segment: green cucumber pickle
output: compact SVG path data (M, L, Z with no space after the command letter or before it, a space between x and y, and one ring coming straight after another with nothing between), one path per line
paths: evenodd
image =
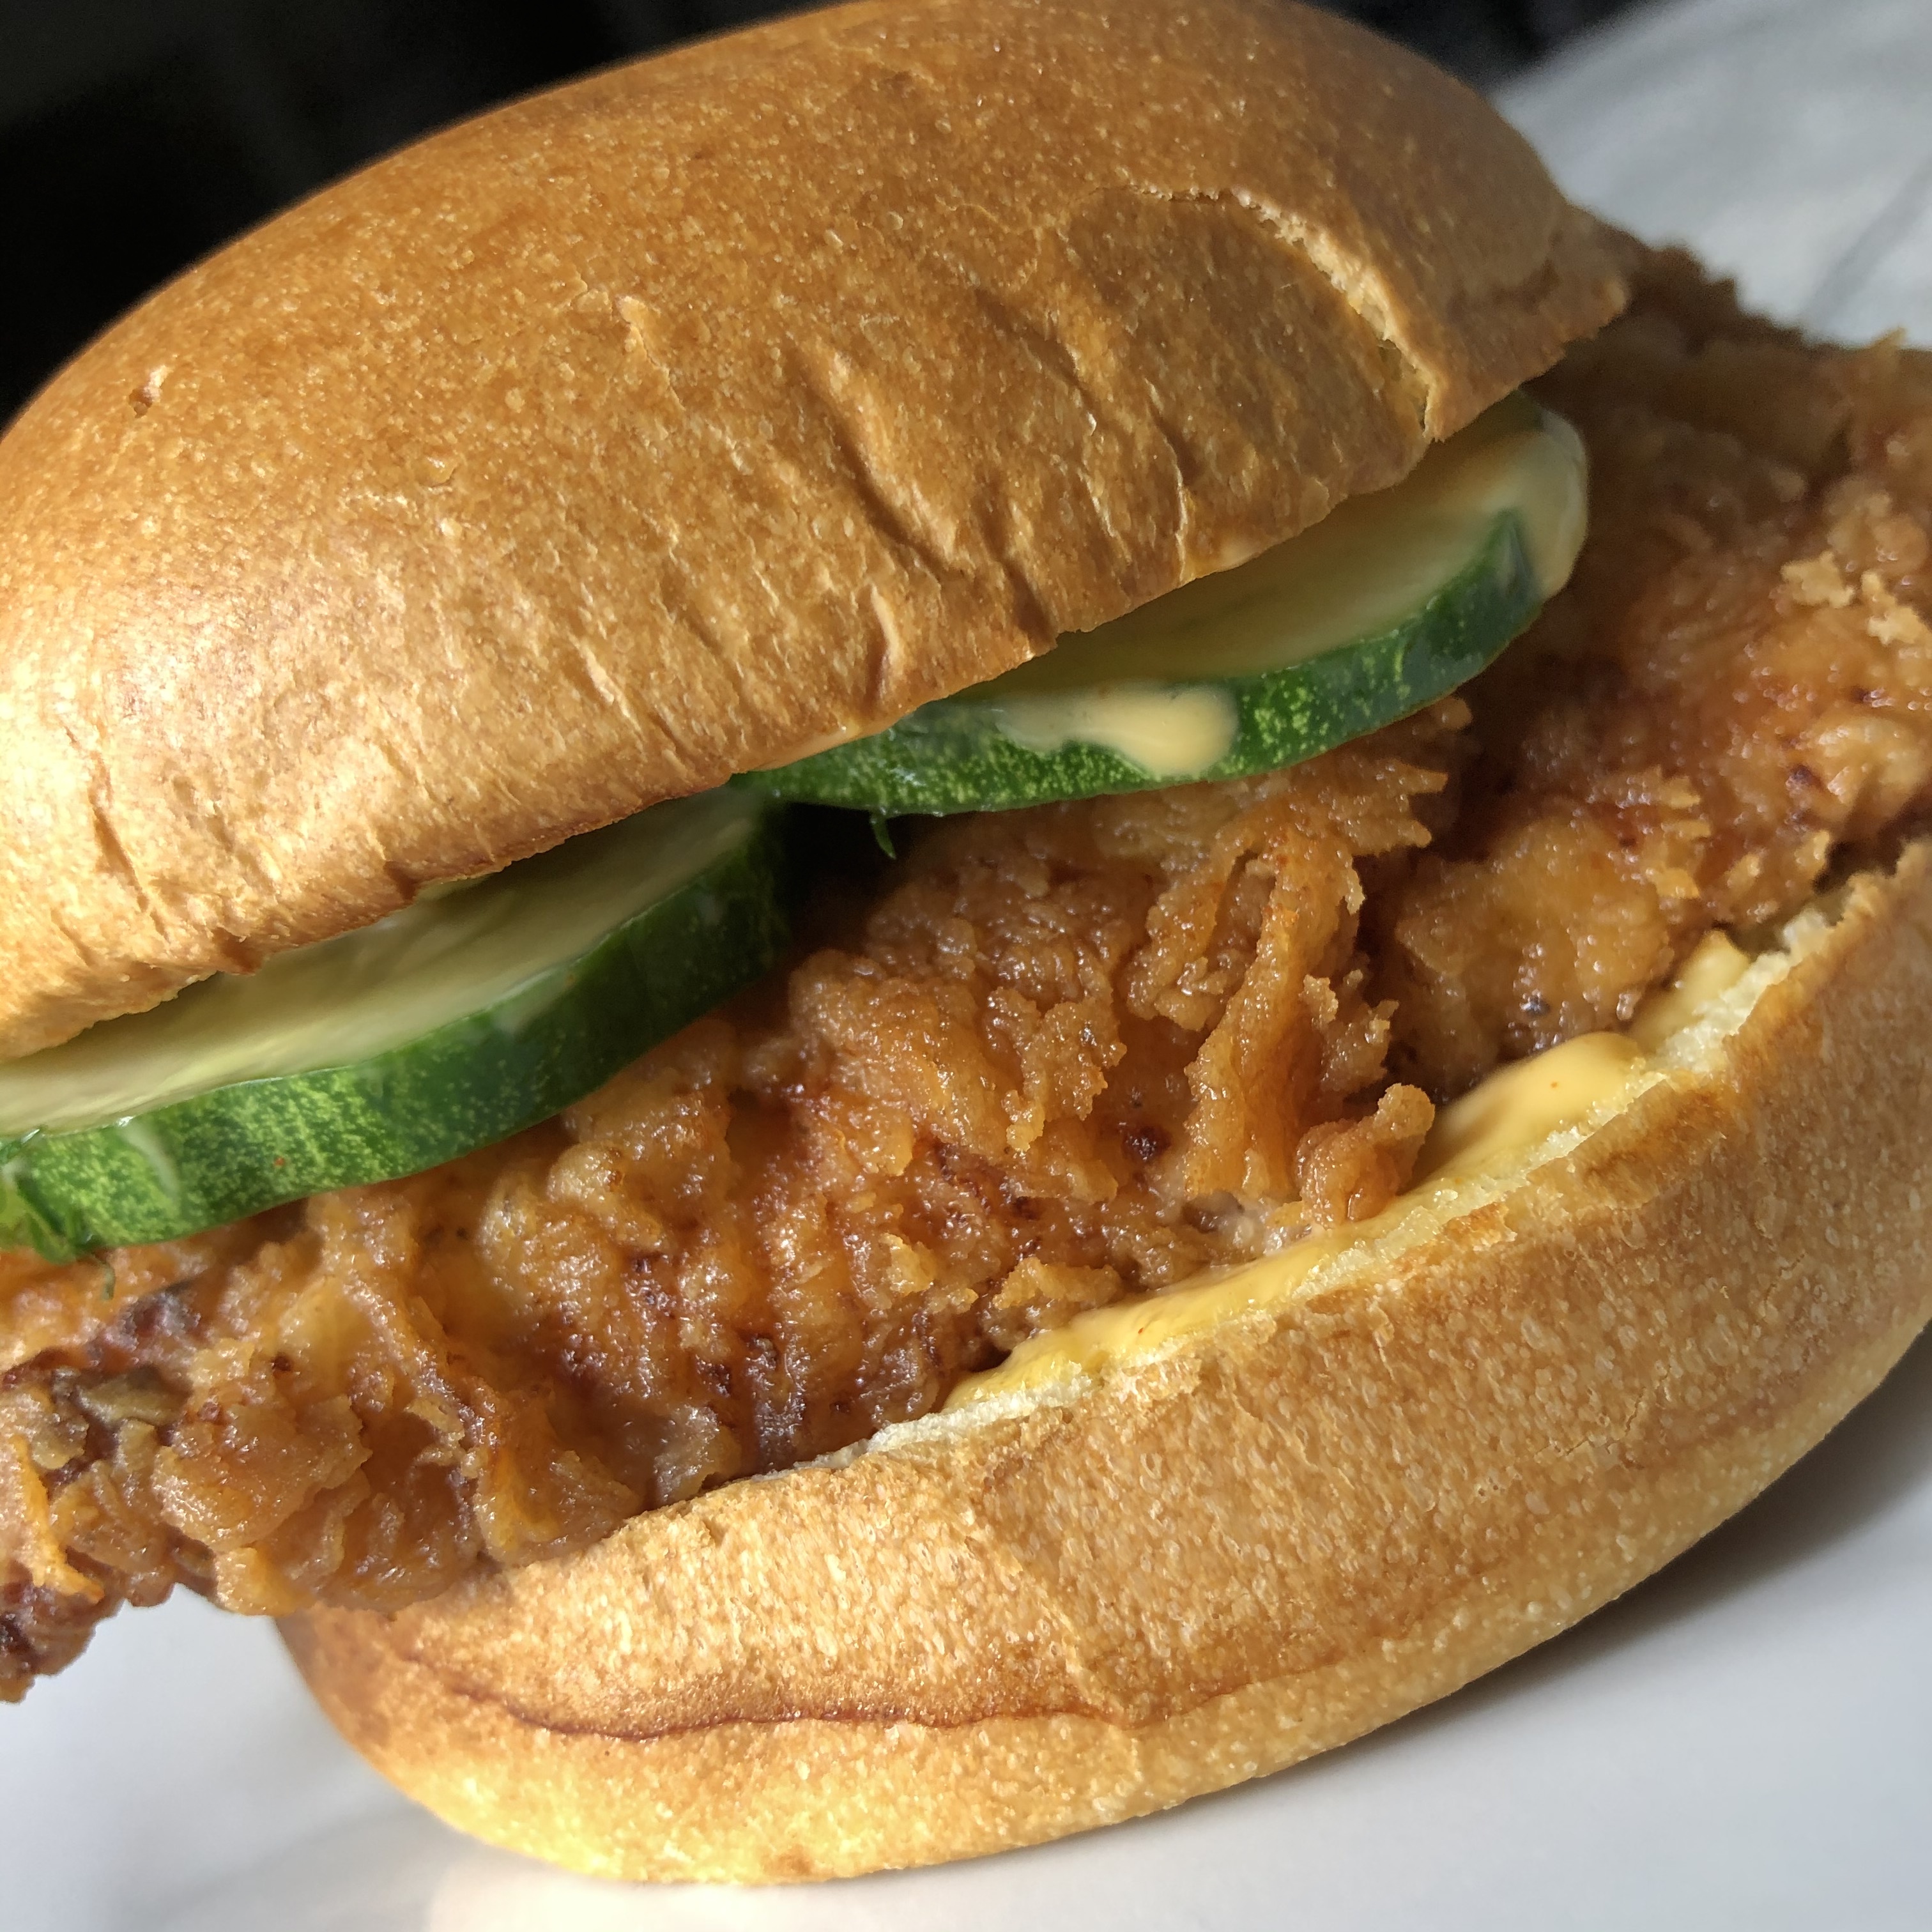
M1420 710L1481 670L1526 627L1567 577L1584 532L1587 481L1581 444L1569 426L1520 396L1508 399L1426 456L1409 477L1386 490L1346 502L1318 524L1244 564L1197 580L991 681L924 706L881 731L734 782L790 800L892 814L949 814L1249 776L1308 758Z
M374 1050L194 1089L182 1055L143 1047L159 1022L194 1032L192 1003L221 998L231 1004L232 1026L224 1029L224 1060L245 1058L225 1036L250 1024L250 1006L271 1016L282 991L273 961L250 981L205 982L152 1012L106 1022L64 1046L0 1070L0 1245L29 1246L58 1261L106 1246L172 1239L322 1190L407 1176L507 1137L574 1102L643 1052L767 971L787 940L781 847L776 812L754 806L720 814L728 794L658 807L624 824L571 841L464 892L424 900L392 918L446 985L446 1018ZM624 870L627 840L645 879L642 906L611 904L593 942L556 957L508 986L474 990L488 937L436 957L435 927L460 910L472 929L486 925L490 892L516 893L512 923L566 934L587 895ZM130 1103L87 1122L16 1123L23 1090L55 1086L86 1042L91 1060L124 1066ZM380 1003L380 986L361 989L336 1031L366 1045L372 1029L360 1006ZM330 950L350 948L358 933L284 957L327 975ZM650 868L670 873L667 890L651 890Z
M1388 629L1280 670L1214 680L1210 687L1228 700L1232 742L1220 756L1191 771L1152 771L1111 747L1074 739L1048 752L1033 749L1010 736L988 700L946 699L922 707L890 728L781 769L736 781L784 798L892 814L948 814L1245 776L1298 762L1406 716L1456 688L1486 666L1535 615L1544 601L1514 517L1496 518L1477 556L1410 618ZM1134 698L1160 688L1136 685L1114 688Z

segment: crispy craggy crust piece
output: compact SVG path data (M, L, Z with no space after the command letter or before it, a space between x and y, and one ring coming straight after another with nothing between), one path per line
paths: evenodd
M1457 810L1396 887L1371 899L1369 946L1381 967L1372 991L1397 1002L1396 1066L1438 1094L1454 1091L1494 1065L1586 1029L1624 1024L1659 964L1712 923L1744 931L1786 916L1814 887L1842 845L1869 841L1926 796L1932 758L1932 357L1891 339L1856 352L1816 345L1745 314L1684 254L1632 250L1630 314L1568 356L1535 388L1578 424L1592 454L1592 531L1569 590L1465 696L1474 712Z
M902 0L782 22L584 80L442 133L319 195L192 271L115 328L32 403L0 446L0 719L10 777L0 802L0 1054L18 1054L218 971L373 921L430 880L489 869L644 806L872 728L1306 525L1342 497L1377 487L1622 306L1623 289L1602 230L1561 199L1528 146L1474 95L1426 64L1326 14L1259 0Z
M1916 847L1892 878L1868 875L1735 1035L1561 1157L1318 1274L1288 1306L1227 1322L1147 1360L894 1431L864 1453L728 1489L631 1523L590 1552L475 1585L392 1617L320 1611L285 1626L297 1662L344 1734L402 1787L465 1831L584 1870L634 1877L764 1880L824 1876L972 1856L1130 1816L1274 1769L1396 1717L1552 1634L1654 1569L1756 1494L1874 1384L1932 1313L1926 1198L1932 1185L1932 1062L1918 1047L1932 985L1932 848Z

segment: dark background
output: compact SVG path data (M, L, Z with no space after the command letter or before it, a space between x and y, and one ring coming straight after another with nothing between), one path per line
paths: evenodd
M757 0L0 0L0 422L94 331L156 283L281 204L422 131L500 99L668 42L723 29L784 8ZM1626 0L1335 0L1336 8L1418 48L1480 86L1496 81Z

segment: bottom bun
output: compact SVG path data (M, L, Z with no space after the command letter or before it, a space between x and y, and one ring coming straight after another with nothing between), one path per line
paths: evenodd
M1098 1369L1069 1353L1062 1375L886 1432L860 1450L640 1517L581 1555L488 1580L398 1615L319 1611L284 1626L302 1672L343 1734L402 1789L465 1832L586 1872L634 1877L771 1881L845 1874L969 1856L1132 1816L1278 1768L1413 1710L1552 1635L1655 1570L1760 1492L1876 1384L1932 1312L1922 1191L1932 1187L1932 1067L1920 1047L1932 986L1932 862L1922 846L1799 922L1750 1000L1682 1036L1666 1070L1600 1124L1526 1151L1510 1174L1423 1203L1280 1300Z

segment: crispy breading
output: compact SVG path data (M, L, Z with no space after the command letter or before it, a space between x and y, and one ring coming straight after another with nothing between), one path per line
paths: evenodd
M962 1376L1078 1312L1376 1211L1406 1184L1432 1109L1497 1062L1621 1022L1712 926L1748 932L1801 903L1838 855L1924 810L1932 767L1932 362L1897 346L1820 351L1744 317L1680 256L1652 257L1632 315L1572 353L1542 387L1582 428L1593 456L1593 529L1574 585L1490 674L1425 716L1266 778L964 819L935 827L785 974L680 1035L546 1126L423 1176L317 1198L206 1236L65 1267L0 1256L0 1547L10 1553L0 1623L0 1696L68 1660L100 1615L185 1582L240 1610L404 1604L475 1572L585 1545L633 1511L827 1450L936 1406Z

